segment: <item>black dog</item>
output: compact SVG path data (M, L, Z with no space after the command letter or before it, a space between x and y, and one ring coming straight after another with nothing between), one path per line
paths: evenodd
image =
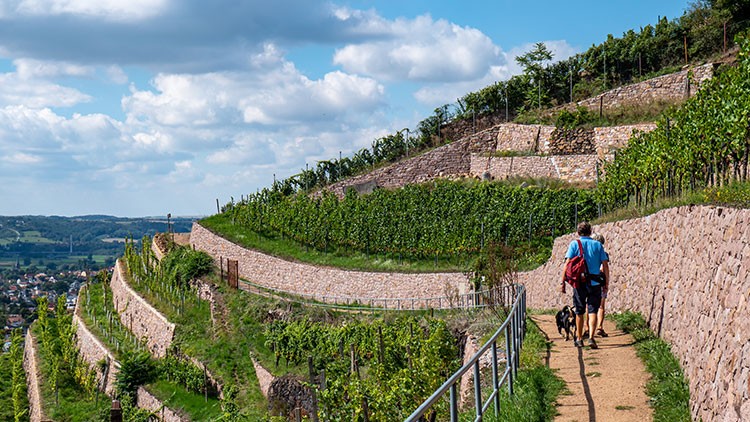
M567 342L572 334L574 336L573 330L575 330L575 316L574 311L572 307L565 305L563 309L556 314L556 320L558 332L562 335L564 329L565 332L565 339Z

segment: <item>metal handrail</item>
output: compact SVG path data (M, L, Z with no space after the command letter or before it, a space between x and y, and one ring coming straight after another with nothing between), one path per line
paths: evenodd
M261 285L240 278L240 283L262 291L266 291L278 295L290 295L290 300L301 299L306 300L302 303L310 304L322 307L341 308L360 310L421 310L432 309L436 310L455 309L467 309L482 308L497 305L497 298L502 297L501 291L507 287L498 287L450 296L410 298L367 298L298 293Z
M503 323L488 341L457 371L407 418L405 422L415 422L419 420L448 392L450 396L450 421L455 422L459 421L458 384L465 373L473 369L475 422L481 421L485 413L494 402L495 415L500 412L500 387L507 381L509 395L513 395L513 387L520 361L520 350L525 334L526 306L526 291L523 285L517 284L510 286L515 289L515 299L509 314ZM492 370L492 383L493 389L486 401L482 402L481 386L480 359L489 350L491 354ZM497 342L501 334L505 336L505 369L501 377L498 371L498 349Z

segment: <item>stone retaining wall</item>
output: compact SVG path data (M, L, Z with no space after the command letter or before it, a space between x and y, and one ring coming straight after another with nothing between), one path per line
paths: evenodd
M27 393L29 404L29 417L31 422L39 422L48 420L43 413L40 388L40 376L37 361L36 342L30 330L28 330L24 342L24 349L23 364L27 381Z
M327 189L342 197L348 188L368 184L384 188L397 188L407 184L420 183L435 179L465 176L480 178L488 171L493 178L522 177L558 177L570 182L590 182L596 180L596 160L581 157L591 153L590 147L572 146L565 152L579 158L558 158L550 162L554 126L504 123L428 152L331 185ZM593 146L601 159L611 156L612 151L626 145L634 130L649 131L656 127L652 124L594 128ZM495 158L481 159L490 153L506 151L546 155L548 159L514 157L509 160ZM488 167L491 162L495 167Z
M460 176L468 173L470 165L470 153L475 152L488 152L494 150L497 139L498 126L496 126L427 152L417 156L405 159L362 175L352 177L340 182L335 183L325 188L339 196L343 196L348 188L370 182L374 182L378 187L387 188L396 188L409 184L420 183L438 178Z
M97 337L90 332L83 322L78 313L78 307L76 307L76 312L73 317L73 322L76 326L77 343L81 356L87 363L90 367L96 369L98 384L100 387L103 374L99 371L98 362L102 360L108 360L109 364L109 368L104 386L104 392L109 396L113 396L115 392L115 385L116 377L119 372L119 364L110 350L99 341Z
M124 265L119 259L115 266L110 284L113 296L114 306L118 313L121 321L131 332L139 338L145 338L148 347L152 355L158 358L164 357L172 342L174 334L175 325L167 320L164 316L136 293L126 282Z
M343 270L288 261L243 248L210 232L198 223L193 224L190 240L195 249L209 253L219 266L219 259L227 259L238 260L240 277L265 287L302 295L316 295L319 300L326 300L322 297L355 300L365 304L370 299L403 298L420 298L450 296L454 291L460 294L470 292L470 285L466 276L461 273L426 273L418 274L352 271Z
M696 93L704 81L713 78L715 64L710 63L701 66L654 78L641 82L616 88L596 96L577 103L577 106L582 106L598 112L600 104L604 110L629 105L642 105L660 101L675 101L684 100ZM688 84L688 77L691 82Z
M597 153L600 157L609 154L618 149L624 148L634 133L641 132L647 133L655 129L657 125L650 123L646 124L626 125L621 126L603 127L594 128L594 142Z
M144 387L139 387L137 391L136 405L140 408L145 409L155 414L160 421L165 422L186 422L191 420L186 417L182 417L179 413L163 405L163 403L150 393Z
M601 161L597 155L536 156L496 157L490 157L478 155L472 155L470 175L476 177L483 177L486 173L493 179L505 179L511 177L556 178L573 183L594 183L597 179L597 163ZM611 155L607 155L604 159L611 159Z
M690 406L693 419L734 421L750 419L750 211L701 206L685 206L661 211L647 217L599 225L593 229L604 235L611 260L610 264L612 280L607 306L608 311L632 310L642 313L656 333L671 344L673 353L678 357L690 383ZM519 281L526 285L528 306L534 308L558 309L571 301L570 294L564 295L558 292L565 249L574 236L568 235L555 240L551 259L539 269L521 275Z
M544 153L548 152L550 136L555 126L533 125L525 125L509 123L500 125L497 127L497 144L496 151L509 151L527 153Z

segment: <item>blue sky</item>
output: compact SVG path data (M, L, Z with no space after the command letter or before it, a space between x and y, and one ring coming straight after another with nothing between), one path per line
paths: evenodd
M380 1L250 0L0 0L0 215L68 215L107 214L120 216L207 215L215 212L217 197L221 203L271 184L273 177L285 178L318 161L353 153L381 136L406 127L412 128L438 106L454 102L459 96L519 73L514 57L527 51L535 42L544 42L561 60L615 35L656 22L658 16L679 17L689 6L688 1L518 1L502 0L469 2L425 0Z

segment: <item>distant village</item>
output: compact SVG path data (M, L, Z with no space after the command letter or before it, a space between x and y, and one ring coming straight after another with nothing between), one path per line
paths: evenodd
M50 310L54 310L58 299L61 295L65 296L67 310L71 313L75 307L80 288L87 280L96 275L97 272L76 270L57 272L53 274L47 274L42 272L30 274L15 274L11 277L0 275L0 316L4 317L2 321L4 334L3 351L7 351L10 346L10 336L12 329L21 328L24 333L28 327L36 318L37 298L47 296Z

